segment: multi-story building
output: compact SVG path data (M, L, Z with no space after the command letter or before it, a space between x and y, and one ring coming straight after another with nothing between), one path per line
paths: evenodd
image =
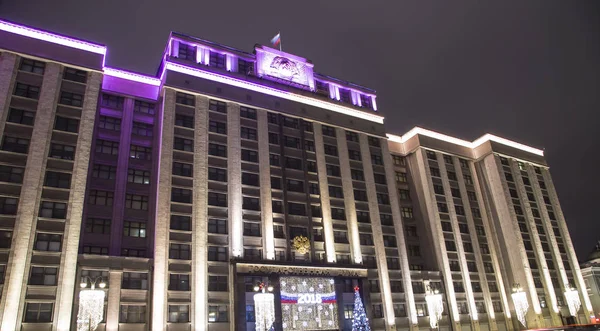
M76 330L80 288L100 281L107 285L101 330L255 330L260 324L254 303L255 287L259 282L274 287L274 325L277 330L351 330L355 286L359 287L373 330L416 330L430 327L428 300L435 291L442 294L444 311L439 327L445 330L510 330L524 328L515 317L523 312L527 328L565 324L564 291L574 285L582 303L580 321L589 320L593 313L548 168L540 150L490 135L469 142L417 128L402 136L386 135L373 90L314 72L312 63L304 58L259 45L250 53L176 33L170 36L155 78L105 66L106 47L0 20L0 285L0 330ZM515 307L512 290L519 283L529 308ZM297 243L307 237L309 245Z
M598 242L595 247L593 251L589 255L586 261L581 264L581 271L584 278L586 284L586 288L592 304L593 310L596 315L596 323L600 321L600 242Z

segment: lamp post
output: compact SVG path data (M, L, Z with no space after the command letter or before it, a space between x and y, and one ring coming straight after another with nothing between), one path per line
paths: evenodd
M81 289L79 293L79 308L77 318L77 331L90 331L95 330L103 318L105 293L103 289L106 287L106 283L103 281L101 276L97 277L93 279L88 276L83 276L80 285ZM90 289L86 289L88 284L87 280L89 280L90 285ZM96 289L96 284L97 282L100 289Z
M275 310L273 290L273 286L268 286L262 282L254 286L254 291L257 292L254 296L255 308L255 331L269 331L273 326L275 319Z
M527 299L526 293L522 289L519 283L515 283L513 286L513 290L512 297L517 317L520 323L525 327L527 327L526 322L526 316L529 306Z

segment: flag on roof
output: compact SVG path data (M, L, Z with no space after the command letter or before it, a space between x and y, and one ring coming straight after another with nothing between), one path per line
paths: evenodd
M278 33L278 34L274 36L271 40L271 43L275 46L276 46L281 42L280 33Z

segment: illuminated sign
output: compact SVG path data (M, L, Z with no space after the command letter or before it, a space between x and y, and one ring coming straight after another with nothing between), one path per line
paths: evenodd
M321 277L280 277L282 324L283 330L338 330L338 307L336 298L334 278Z
M314 90L313 64L303 58L271 48L261 46L256 48L257 70L258 75L263 78L288 81L308 87L310 90Z

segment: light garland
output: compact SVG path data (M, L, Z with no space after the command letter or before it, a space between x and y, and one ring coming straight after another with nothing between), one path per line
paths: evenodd
M300 235L293 238L293 246L296 251L300 254L305 254L309 252L310 250L310 242L308 238L304 236Z
M442 295L438 293L430 293L425 296L431 328L437 328L439 320L441 320L443 311L443 302Z
M105 294L103 290L98 290L90 289L88 290L81 290L79 294L79 308L77 318L77 330L82 331L95 330L99 324L103 319Z
M526 315L529 308L529 302L528 304L526 293L521 291L517 291L512 293L512 297L517 317L520 323L525 327L527 327L526 322Z
M338 308L335 290L335 283L332 278L312 277L303 277L292 276L288 277L281 277L279 285L281 298L282 320L282 330L338 330Z
M272 293L258 293L254 295L255 311L255 331L265 331L270 330L273 324L275 319L275 315L274 296Z
M579 296L579 294L577 290L573 288L568 289L564 294L571 316L577 316L577 312L578 312L581 306L581 302Z

